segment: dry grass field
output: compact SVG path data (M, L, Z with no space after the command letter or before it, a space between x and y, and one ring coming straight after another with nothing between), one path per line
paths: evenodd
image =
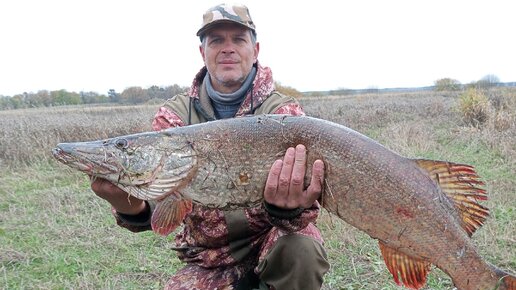
M131 107L62 107L5 111L0 111L0 269L0 289L160 289L172 273L181 265L170 248L173 244L172 236L163 238L149 232L133 234L115 225L107 204L92 193L86 176L67 169L51 159L50 150L59 142L92 140L150 130L150 123L158 105L143 105ZM474 165L486 184L490 199L485 203L492 211L487 223L472 237L484 259L503 269L516 272L516 90L498 89L485 92L488 102L481 107L482 122L471 122L461 103L460 93L445 93L427 92L319 97L301 98L307 114L342 124L369 136L404 156L445 160ZM325 280L325 289L400 289L393 282L380 256L376 241L323 211L318 223L323 232L332 268ZM430 274L427 289L453 289L450 278L435 268Z

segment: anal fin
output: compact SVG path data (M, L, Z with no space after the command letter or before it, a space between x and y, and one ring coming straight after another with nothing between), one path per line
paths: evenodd
M500 270L493 266L491 266L492 269L495 276L497 276L499 280L495 288L493 289L500 290L516 290L516 278L513 274L507 273L501 270Z
M421 289L426 283L428 273L429 273L431 264L421 259L411 257L392 248L380 241L379 244L381 252L389 272L392 274L396 284L404 286L411 289Z
M489 210L485 207L478 203L478 201L487 199L487 191L480 187L484 185L472 166L442 161L427 160L423 159L419 159L414 161L423 169L428 172L429 177L439 186L444 194L453 201L461 219L461 225L468 234L470 236L479 228L483 225L486 219L489 215Z
M182 222L185 216L192 211L192 200L182 198L179 193L173 192L165 197L164 199L158 201L155 209L153 213L151 218L151 222L152 230L157 233L161 235L165 236L169 234L175 230Z

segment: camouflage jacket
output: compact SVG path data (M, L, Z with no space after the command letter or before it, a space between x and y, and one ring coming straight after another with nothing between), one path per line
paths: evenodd
M318 240L322 240L318 231L312 229L319 212L319 205L317 201L311 208L305 210L300 214L290 219L280 218L270 213L263 206L231 211L212 209L199 205L194 205L192 212L184 218L182 230L176 235L175 240L179 258L185 262L194 263L207 268L234 265L244 260L251 255L264 251L263 247L266 243L266 235L273 229L282 235L287 233L296 232L311 236ZM203 82L204 77L207 72L205 66L196 76L188 93L177 95L170 99L158 110L153 121L153 129L157 130L215 120L212 107ZM304 115L303 109L295 99L282 95L274 90L274 84L270 69L257 64L257 74L254 80L252 89L248 92L235 117L253 114L269 113L278 114ZM135 221L114 212L118 224L132 231L137 232L150 229L150 220ZM150 203L151 213L154 205Z

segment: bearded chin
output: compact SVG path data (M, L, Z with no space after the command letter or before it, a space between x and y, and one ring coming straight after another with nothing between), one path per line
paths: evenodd
M216 77L216 81L221 85L225 87L231 88L235 87L239 87L242 85L246 78L246 76L241 76L238 78L233 77L229 75L223 74L221 75Z

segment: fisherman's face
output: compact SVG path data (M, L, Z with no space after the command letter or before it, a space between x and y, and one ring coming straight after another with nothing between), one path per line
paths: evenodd
M250 30L240 25L224 23L218 25L206 32L205 38L200 47L200 51L208 71L211 77L211 82L214 89L222 93L232 93L239 89L247 76L250 72L254 63L256 63L259 50L259 44L252 41Z

